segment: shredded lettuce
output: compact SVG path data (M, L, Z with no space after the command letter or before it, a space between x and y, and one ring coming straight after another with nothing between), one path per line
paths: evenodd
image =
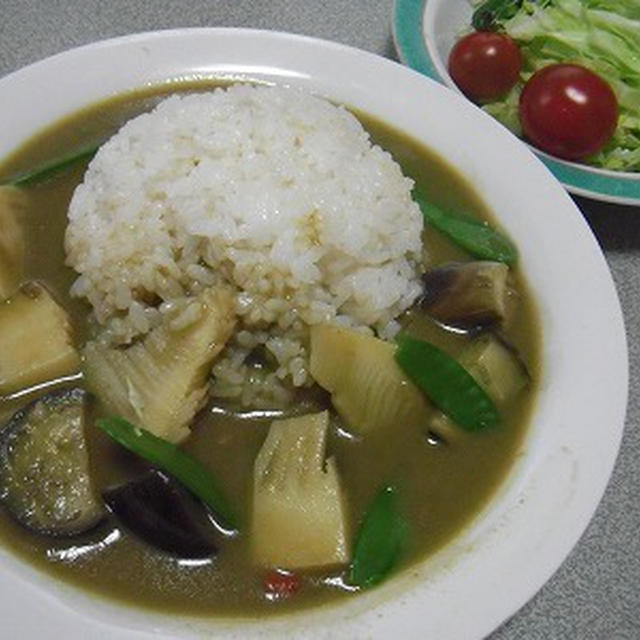
M640 20L640 0L584 0L585 7L591 9L599 9L617 14L631 19Z
M519 85L503 99L486 105L484 109L517 134L521 134L517 113L519 93L524 83L537 70L550 64L568 62L581 64L602 76L613 88L619 103L619 119L616 132L604 149L588 161L592 165L613 170L634 172L640 170L640 0L551 0L542 4L531 0L524 0L515 15L501 24L502 29L517 42L522 52L524 64Z

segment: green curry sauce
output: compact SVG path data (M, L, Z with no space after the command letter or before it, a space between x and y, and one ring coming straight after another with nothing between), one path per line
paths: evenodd
M199 415L184 448L213 471L244 525L241 534L232 539L220 539L220 553L209 563L183 563L146 545L127 532L112 516L91 532L74 538L49 538L26 531L0 508L0 543L50 575L92 592L143 607L200 616L219 615L258 616L311 606L351 596L351 592L341 587L344 570L304 573L300 590L293 597L276 602L266 599L263 588L264 570L252 565L248 551L252 466L272 419L259 413L242 415L214 403ZM516 268L515 279L520 308L507 334L531 372L532 384L504 414L500 428L465 436L448 444L430 442L425 432L399 424L394 434L373 433L365 438L347 438L334 415L327 449L336 459L348 504L352 536L366 508L383 483L392 483L398 488L399 506L408 521L410 534L397 571L421 561L454 538L493 495L521 450L533 403L540 356L540 336L534 307L522 277ZM26 216L26 278L44 282L71 317L79 347L93 331L88 304L67 294L76 275L64 263L64 238L67 206L75 186L80 182L87 163L80 163L30 188L31 204ZM176 84L121 96L90 107L58 123L27 142L0 167L0 177L6 177L67 153L69 148L105 139L130 117L151 107L159 98L176 89ZM490 219L481 199L450 165L403 133L362 113L357 114L375 141L390 152L435 204ZM135 476L144 466L99 431L91 418L86 427L93 479L98 488L108 487ZM415 310L403 320L414 333L455 354L466 338L444 330ZM435 231L424 234L430 265L469 258ZM27 391L12 398L0 398L1 423L38 394ZM310 393L300 399L300 408L318 409L326 400L323 394ZM202 83L183 90L203 90Z

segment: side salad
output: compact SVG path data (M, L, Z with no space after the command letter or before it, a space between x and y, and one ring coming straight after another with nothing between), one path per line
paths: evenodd
M449 62L451 76L462 91L515 133L543 150L560 157L615 171L640 172L640 0L472 0L475 6L471 25L475 31L464 36L453 48ZM491 86L478 86L479 79L485 79Z

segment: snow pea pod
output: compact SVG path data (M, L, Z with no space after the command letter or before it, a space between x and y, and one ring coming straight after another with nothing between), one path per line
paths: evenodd
M96 144L84 147L62 157L51 161L34 169L25 172L11 178L6 184L13 186L28 186L44 180L58 172L78 162L91 159L98 150L99 145Z
M469 431L477 431L499 425L500 415L494 403L469 372L452 357L437 347L425 341L414 338L405 334L399 334L396 338L398 346L395 353L395 359L406 374L445 414L461 427Z
M351 585L362 587L370 587L382 581L393 568L401 551L407 532L407 526L397 507L397 499L395 487L385 486L377 494L368 510L356 536L353 558L349 572L348 580Z
M468 217L462 217L454 215L425 200L419 193L414 192L413 197L420 208L426 220L442 233L449 237L453 242L477 258L502 262L511 266L517 262L518 255L517 250L508 238L491 227L487 223Z
M117 442L171 476L181 483L214 512L221 526L229 530L237 530L236 519L222 494L217 488L210 472L196 460L171 443L155 436L144 429L136 427L121 417L98 418L97 425Z

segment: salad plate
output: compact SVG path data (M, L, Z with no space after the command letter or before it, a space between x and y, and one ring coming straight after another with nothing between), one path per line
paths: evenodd
M474 5L471 0L394 0L392 22L394 43L400 60L409 67L461 93L452 79L447 69L447 61L451 50L457 39L471 28L471 21ZM592 199L628 205L640 205L640 173L602 169L560 159L532 147L533 151L569 192Z
M1 547L0 612L6 637L45 637L55 631L68 638L140 639L221 637L254 638L387 638L399 632L402 638L481 639L524 605L553 574L583 533L598 504L611 474L622 436L628 387L627 350L623 319L612 278L597 243L574 202L528 149L496 122L455 93L393 61L335 43L282 33L229 29L186 29L139 34L100 42L54 56L0 79L0 115L13 125L0 135L0 157L5 157L40 130L96 102L140 88L188 78L220 78L281 84L302 88L357 109L395 127L455 166L517 245L524 274L538 310L543 341L540 390L523 447L499 490L452 544L387 583L335 606L280 617L208 620L141 610L96 597L44 574ZM396 12L415 6L421 46L424 3L398 2Z

